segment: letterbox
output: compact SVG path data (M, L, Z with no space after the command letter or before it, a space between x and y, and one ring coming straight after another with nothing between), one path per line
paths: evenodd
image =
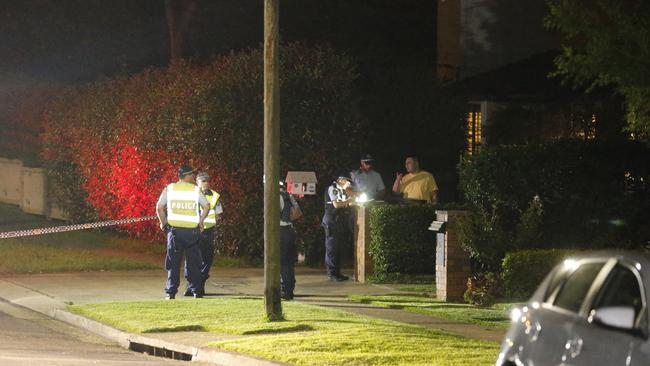
M287 192L293 195L316 195L316 185L317 181L315 172L311 171L288 171L287 175L285 180L287 188Z

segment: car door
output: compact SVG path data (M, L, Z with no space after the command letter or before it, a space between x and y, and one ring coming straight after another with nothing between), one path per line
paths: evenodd
M608 260L585 260L578 262L567 262L566 265L575 268L539 308L530 312L527 320L529 339L528 350L523 361L525 365L546 366L554 366L562 364L567 339L571 337L573 326L580 318L580 309L595 280Z
M639 272L634 265L618 262L608 274L601 287L595 289L593 299L586 310L590 316L576 322L566 345L566 352L564 356L567 364L578 366L615 366L646 365L650 364L649 356L637 351L647 337L648 331L647 306L643 283ZM629 329L623 325L606 324L598 319L597 312L606 310L633 309L634 313ZM620 321L624 318L623 314L611 320Z

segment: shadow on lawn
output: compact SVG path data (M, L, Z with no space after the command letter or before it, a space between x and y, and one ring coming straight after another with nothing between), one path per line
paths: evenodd
M315 329L309 325L302 324L294 326L281 328L270 328L258 329L244 332L241 334L246 335L272 334L288 333L295 332L311 331Z
M436 302L436 300L432 298L423 297L414 299L399 299L395 298L395 299L388 297L383 298L365 298L353 299L354 301L366 304L376 303L405 304L414 304L418 303L427 304L437 303L445 304L441 302ZM465 305L463 304L457 304L460 305Z

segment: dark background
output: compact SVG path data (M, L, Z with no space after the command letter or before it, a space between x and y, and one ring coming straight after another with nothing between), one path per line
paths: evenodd
M404 170L403 163L405 153L420 155L423 168L432 172L438 180L444 201L455 198L456 165L463 146L463 132L457 111L437 89L435 78L436 20L436 2L429 0L390 1L386 0L282 0L280 6L280 29L282 42L327 43L353 57L358 65L358 77L356 83L362 115L370 127L363 146L349 146L355 154L371 153L377 157L377 170L382 174L387 188L392 185L395 171ZM169 59L169 38L164 1L36 0L13 1L1 0L0 5L0 78L6 86L34 80L46 80L65 83L91 81L99 78L136 73L147 67L168 65ZM204 63L216 56L250 47L260 47L263 39L263 2L259 0L197 0L185 39L185 56L195 62ZM358 161L341 161L341 172L356 169Z

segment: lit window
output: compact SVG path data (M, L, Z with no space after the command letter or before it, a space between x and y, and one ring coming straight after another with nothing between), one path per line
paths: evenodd
M596 114L592 114L572 113L570 119L571 117L571 136L579 138L585 140L591 140L596 137L597 119Z
M592 114L587 129L586 134L586 138L589 139L594 139L596 135L596 131L597 119L595 114Z
M480 111L471 111L473 112L468 112L466 121L467 125L467 152L471 155L478 147L481 143L482 135L482 115Z

